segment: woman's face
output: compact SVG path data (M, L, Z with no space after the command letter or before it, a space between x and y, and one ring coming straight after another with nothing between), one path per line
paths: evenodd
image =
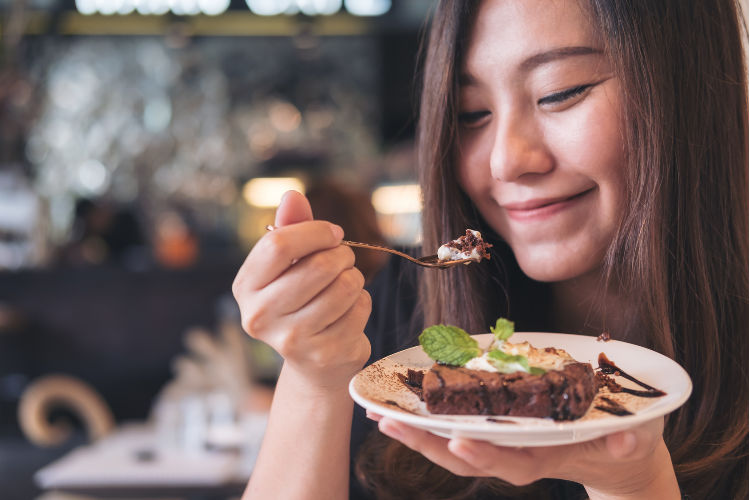
M458 148L457 157L459 184L472 199L487 222L509 243L525 275L540 281L561 281L582 275L600 266L623 207L624 197L624 154L618 86L592 28L576 2L564 0L484 0L479 7L468 42L461 69Z

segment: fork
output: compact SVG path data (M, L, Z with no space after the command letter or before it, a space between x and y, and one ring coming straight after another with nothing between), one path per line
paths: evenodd
M339 243L346 246L369 249L386 252L399 256L415 264L425 267L442 269L454 267L460 264L469 264L476 261L472 259L464 259L448 261L441 261L437 255L426 256L418 258L414 258L406 254L390 248L377 245L368 244L344 240ZM268 231L276 230L276 226L269 225L265 226Z

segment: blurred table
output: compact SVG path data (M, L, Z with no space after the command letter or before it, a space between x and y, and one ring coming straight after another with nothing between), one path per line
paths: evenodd
M198 499L225 499L241 496L249 478L250 471L257 455L257 450L245 451L208 450L198 453L187 453L179 449L159 447L155 428L142 424L126 426L93 444L80 447L35 473L35 481L42 489L73 493L98 498L173 498Z

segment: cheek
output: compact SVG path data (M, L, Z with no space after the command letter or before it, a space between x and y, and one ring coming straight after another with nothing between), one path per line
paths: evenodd
M619 185L624 175L624 153L623 124L617 101L609 98L610 92L600 92L597 97L575 111L565 121L555 125L550 131L550 144L554 144L554 153L559 164L592 179L603 189L614 184Z

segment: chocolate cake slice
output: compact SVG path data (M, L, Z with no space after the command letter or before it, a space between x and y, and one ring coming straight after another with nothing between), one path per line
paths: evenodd
M429 411L435 414L482 415L498 415L551 418L557 420L574 420L585 414L598 391L597 381L590 363L568 363L560 370L552 370L540 375L518 372L507 374L476 370L435 363L423 378L423 396Z

